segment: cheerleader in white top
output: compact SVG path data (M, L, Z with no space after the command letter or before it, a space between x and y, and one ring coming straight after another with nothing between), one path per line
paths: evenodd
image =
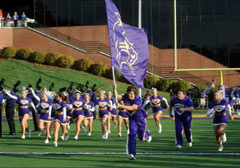
M208 109L207 116L212 117L213 115L213 126L216 139L216 140L219 145L218 151L222 151L223 149L223 142L226 142L227 138L226 137L225 130L228 124L228 119L227 112L229 116L233 121L233 117L231 113L231 109L226 99L224 99L221 92L217 91L214 95L214 101L210 104Z
M84 98L85 101L83 107L85 117L84 120L84 126L87 127L88 125L89 129L88 136L91 136L92 131L93 115L94 110L95 112L94 103L91 101L90 100L91 98L89 94L87 93L85 93Z

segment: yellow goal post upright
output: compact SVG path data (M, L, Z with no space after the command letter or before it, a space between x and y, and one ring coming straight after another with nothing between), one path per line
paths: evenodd
M223 78L222 71L236 70L240 70L240 68L204 68L188 69L178 69L177 58L177 0L174 0L174 70L175 72L188 71L219 71L220 79L220 84L223 85Z

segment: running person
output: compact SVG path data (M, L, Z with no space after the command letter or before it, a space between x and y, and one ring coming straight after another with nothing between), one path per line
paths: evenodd
M62 126L63 130L62 134L61 139L64 140L64 134L65 136L68 132L66 126L67 120L66 107L66 103L64 101L65 97L62 92L57 95L56 101L53 105L54 109L55 109L54 124L55 129L54 134L54 146L57 147L58 145L58 134L60 126Z
M233 117L231 113L231 109L226 99L224 99L221 92L217 91L214 95L214 100L209 106L207 114L210 117L214 116L213 122L213 126L215 135L217 142L219 145L218 151L222 151L223 149L223 142L227 142L225 141L227 140L225 130L228 124L228 119L227 112L232 120L233 120Z
M193 104L192 100L188 97L186 95L185 91L181 90L179 90L177 94L177 97L172 99L170 102L169 115L174 121L175 119L175 125L176 143L176 148L178 149L182 148L183 144L182 131L183 126L184 128L184 130L189 147L192 147L192 139L191 126L192 118ZM174 114L172 114L172 111L174 111Z
M128 135L129 133L129 118L127 114L127 110L122 108L119 108L118 119L118 136L121 137L122 135L122 121L124 121L127 132ZM124 105L124 103L125 102L121 101L118 103Z
M109 114L108 107L109 100L106 98L105 97L105 91L100 90L99 94L99 98L96 102L96 108L99 112L99 118L101 119L102 135L102 139L108 139L108 135L107 128L106 126Z
M85 102L83 106L85 116L84 121L84 125L86 128L88 124L89 129L88 136L91 136L92 130L93 116L94 118L93 113L95 111L94 104L92 101L90 101L91 98L89 94L87 93L85 93L84 98Z
M138 137L141 141L146 140L151 143L152 136L151 138L151 134L149 130L146 130L146 120L145 120L147 116L146 111L142 109L142 100L137 94L137 88L134 86L129 86L127 89L127 93L123 95L118 95L117 90L115 90L115 92L119 100L122 100L124 104L122 104L118 103L117 107L127 110L127 113L129 117L129 120L130 132L128 135L128 143L127 141L128 148L129 160L135 160L136 150L136 136L138 133ZM117 85L115 85L113 89L117 89Z
M37 111L31 99L27 97L27 91L25 90L22 91L22 93L21 97L17 96L15 96L11 95L8 91L4 89L4 92L10 97L16 100L19 105L19 117L21 120L22 134L21 139L25 139L25 134L26 130L28 127L28 126L27 122L30 116L30 113L28 107L29 109L29 104L31 104L31 105L34 110L36 114L37 112ZM28 132L29 130L29 139L31 136L31 132L29 128Z
M163 108L161 106L161 101L163 100L165 103L168 109L169 107L169 106L166 98L157 95L157 89L155 88L152 89L152 94L153 94L150 99L151 107L152 105L152 110L154 115L154 119L156 124L158 128L158 133L161 133L162 131L162 126L160 122L160 119L163 112Z
M72 104L73 106L72 111L74 120L76 120L76 131L74 139L77 140L78 140L78 136L81 128L80 127L81 124L84 119L84 115L83 106L85 102L85 100L81 97L81 93L80 92L76 92L75 95L75 99L73 99Z
M117 116L116 105L115 101L112 96L112 92L108 92L108 93L107 97L109 101L109 105L108 110L109 110L108 125L108 133L111 133L111 129L110 131L111 125L111 118L114 124L114 128L116 128L117 124Z

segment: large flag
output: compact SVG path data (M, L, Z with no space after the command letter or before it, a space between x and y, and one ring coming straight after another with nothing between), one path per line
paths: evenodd
M113 67L117 69L128 81L142 89L144 88L144 81L146 74L147 63L149 57L148 44L148 40L145 30L125 24L121 19L120 13L115 5L112 0L105 0L106 4L107 15L108 21L108 26L110 45L111 51L112 63Z

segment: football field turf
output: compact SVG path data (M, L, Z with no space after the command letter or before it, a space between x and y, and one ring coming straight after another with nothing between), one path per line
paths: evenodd
M137 141L137 152L142 154L136 156L136 160L132 161L129 161L127 155L123 154L126 150L126 128L123 126L122 138L117 136L117 129L111 128L112 133L109 136L109 140L101 140L101 129L99 120L94 121L92 136L88 138L87 133L80 132L78 141L74 140L75 125L71 125L70 134L70 139L67 141L59 141L57 148L53 146L53 140L48 144L44 144L44 134L40 137L37 136L37 132L33 132L31 139L21 140L20 137L20 125L18 121L15 121L17 128L17 135L13 136L8 135L8 128L6 120L3 123L3 136L0 140L0 152L5 152L0 155L0 167L147 167L231 167L240 167L240 155L236 156L240 151L240 120L229 121L229 125L226 131L227 137L227 142L225 143L223 152L217 152L218 146L215 140L212 125L212 120L194 119L192 123L193 144L192 148L188 147L184 136L184 147L180 150L176 150L175 145L174 123L170 120L162 120L163 131L161 134L157 133L157 128L153 120L148 120L147 127L151 131L153 139L151 143ZM32 121L29 120L30 128L33 128ZM49 151L49 155L45 153ZM203 156L208 154L211 156ZM27 152L25 153L18 153L20 152ZM12 152L8 154L6 152Z

